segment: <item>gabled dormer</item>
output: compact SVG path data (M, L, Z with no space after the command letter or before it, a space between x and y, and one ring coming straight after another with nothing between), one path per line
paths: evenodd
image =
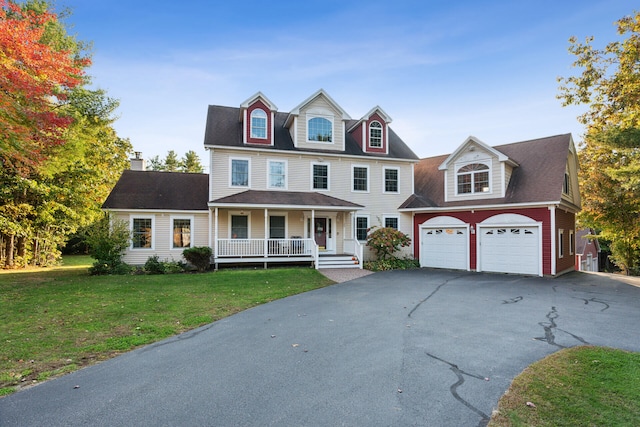
M320 89L293 109L291 111L285 122L285 127L288 128L295 147L303 149L345 151L345 122L351 118L324 90Z
M575 146L572 138L571 138L567 155L567 160L562 185L562 200L576 206L581 206L581 201L579 189L578 176L579 163Z
M519 165L503 153L491 147L474 137L471 136L438 167L445 174L444 185L445 202L462 200L504 198L513 169Z
M259 91L240 105L240 118L243 130L243 144L269 145L274 145L274 117L277 107L265 96Z
M389 125L392 121L391 117L387 114L378 106L372 109L353 125L347 131L352 134L364 153L377 154L383 154L385 155L389 153L388 137L389 133Z

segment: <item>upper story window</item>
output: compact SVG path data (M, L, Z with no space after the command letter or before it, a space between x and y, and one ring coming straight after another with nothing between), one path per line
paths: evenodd
M373 148L382 148L382 127L381 123L377 121L373 121L369 126L369 146Z
M352 170L353 182L353 188L352 186L353 191L357 191L366 192L368 191L368 167L364 166L354 166Z
M395 168L384 168L384 192L389 193L398 193L399 189L399 170Z
M569 175L566 171L564 175L563 188L563 193L568 195L569 193L570 195L570 182Z
M457 190L458 194L486 193L490 191L489 180L489 173L490 169L487 165L478 163L470 164L461 167L457 172Z
M230 185L236 187L249 187L249 159L231 159L230 181Z
M315 190L329 190L329 166L326 164L312 164L312 188Z
M286 188L286 175L287 165L285 161L268 161L268 184L269 188L277 188L282 189Z
M308 127L308 141L327 142L333 142L332 134L332 130L333 126L332 122L328 119L323 117L313 117L307 121Z
M250 132L251 138L267 139L267 114L261 109L254 109L251 113L250 119L251 125L251 130Z

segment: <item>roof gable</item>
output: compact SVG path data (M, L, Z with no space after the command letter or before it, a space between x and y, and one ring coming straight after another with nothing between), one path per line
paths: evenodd
M277 111L277 106L266 97L263 93L259 91L255 94L240 104L240 109L245 109L247 108L259 100L261 100L265 106L266 106L273 112Z
M501 162L505 162L509 163L513 166L517 166L517 163L510 159L506 155L495 148L489 146L474 136L469 136L460 146L439 165L439 170L447 170L450 164L454 162L467 153L476 151L477 150L481 150L496 158Z
M351 117L332 99L325 90L321 88L291 110L285 122L285 126L288 127L290 126L294 116L299 115L301 111L311 104L316 98L321 97L334 109L338 112L341 120L351 120Z

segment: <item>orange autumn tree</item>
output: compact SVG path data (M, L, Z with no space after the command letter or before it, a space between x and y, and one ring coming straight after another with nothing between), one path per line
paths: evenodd
M62 144L64 131L72 122L72 118L65 113L62 107L67 98L69 91L83 83L84 68L91 64L89 59L46 38L48 28L57 24L57 15L39 6L38 2L32 2L29 7L5 0L0 0L0 164L5 172L9 171L22 176L26 175L45 159L48 148Z

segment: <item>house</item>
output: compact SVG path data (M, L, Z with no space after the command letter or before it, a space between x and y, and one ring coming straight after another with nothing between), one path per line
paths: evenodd
M601 251L598 239L591 237L596 233L591 229L578 229L576 235L576 260L575 269L579 271L590 271L599 272L599 256Z
M208 175L145 171L139 155L132 159L132 170L123 175L102 207L129 222L133 238L123 261L141 265L152 254L164 259L179 259L185 247L211 246L214 264L301 262L310 262L316 267L362 267L362 262L373 256L365 245L368 231L373 227L393 227L409 235L413 244L403 254L417 258L423 267L555 276L574 269L576 250L575 214L581 209L577 177L578 159L572 136L568 134L492 147L471 136L451 154L420 160L391 128L392 118L377 105L355 120L321 88L288 112L282 112L260 91L235 107L209 105L203 146L209 151L210 171Z
M137 171L126 171L102 207L129 222L133 238L124 258L126 263L141 264L151 255L177 259L186 247L207 245L213 248L213 264L243 263L313 262L316 267L362 267L362 261L372 256L365 245L368 229L375 226L393 227L411 235L413 228L412 214L397 209L413 192L413 169L419 159L390 127L392 118L377 105L358 119L353 119L321 88L290 111L280 112L272 101L259 91L236 107L211 105L208 109L204 145L209 152L210 171L208 175ZM139 167L140 159L132 159L132 163Z
M580 209L580 199L577 176L578 162L576 150L570 133L551 137L491 147L474 137L470 137L451 154L421 160L415 168L415 193L398 208L400 212L412 213L414 220L414 255L424 267L555 276L574 269L576 247L575 232L575 215Z

